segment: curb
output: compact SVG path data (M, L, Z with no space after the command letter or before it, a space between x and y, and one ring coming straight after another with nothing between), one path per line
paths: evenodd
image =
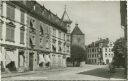
M17 76L24 75L28 75L33 74L35 73L31 73L25 72L27 73L20 73L12 75L4 76L3 77L1 73L1 78L5 78Z
M1 73L1 79L4 78L13 77L15 76L28 75L34 74L40 71L30 71L28 72L23 73L19 73L12 75L8 75L7 77L5 73L5 77L4 75L3 77ZM44 70L44 72L57 71L69 70L67 69L69 68L63 68L59 69L48 69Z

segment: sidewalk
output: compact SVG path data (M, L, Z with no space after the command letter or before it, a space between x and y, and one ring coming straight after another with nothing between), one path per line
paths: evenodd
M21 73L17 72L3 73L1 73L1 78L4 78L18 76L25 75L29 75L41 72L45 72L58 71L62 71L68 69L68 67L64 68L58 68L52 69L48 68L44 69L40 69L35 71L30 71Z
M117 68L115 73L111 74L111 76L110 80L125 80L124 69L125 68Z

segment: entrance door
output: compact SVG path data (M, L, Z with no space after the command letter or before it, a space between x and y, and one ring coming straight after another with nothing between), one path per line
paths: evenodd
M29 53L29 65L30 71L33 71L33 53Z

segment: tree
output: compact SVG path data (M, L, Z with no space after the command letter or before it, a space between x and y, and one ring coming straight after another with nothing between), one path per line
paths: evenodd
M121 39L117 39L115 42L114 46L112 50L114 52L113 63L114 66L121 66L125 67L125 58L126 54L125 49L126 51L125 43L125 39L123 38L119 38Z

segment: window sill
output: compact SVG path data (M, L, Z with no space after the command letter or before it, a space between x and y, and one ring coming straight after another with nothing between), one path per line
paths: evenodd
M13 42L14 43L16 41L12 40L6 39L6 41Z

